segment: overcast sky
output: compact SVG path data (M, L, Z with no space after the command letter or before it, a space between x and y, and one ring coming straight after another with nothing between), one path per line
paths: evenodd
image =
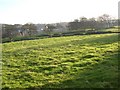
M88 18L93 17L97 17L103 14L108 14L112 16L117 18L118 16L118 1L120 0L0 0L0 23L17 24L23 24L28 22L37 23L49 23L62 22L66 22L71 21L73 20L81 17L84 16Z

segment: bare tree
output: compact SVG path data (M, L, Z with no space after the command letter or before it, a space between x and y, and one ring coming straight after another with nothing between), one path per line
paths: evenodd
M27 23L23 25L22 28L23 30L28 32L29 36L33 35L37 33L37 28L34 24L30 23Z
M48 37L52 37L52 35L53 29L57 28L55 26L51 24L47 24L45 27L44 31L50 36Z
M103 14L103 15L98 17L98 21L102 23L104 27L105 28L109 28L110 26L111 20L111 16L107 14Z
M7 37L12 41L14 36L15 36L14 30L15 31L16 30L14 25L11 25L5 24L3 29L5 33L4 36Z

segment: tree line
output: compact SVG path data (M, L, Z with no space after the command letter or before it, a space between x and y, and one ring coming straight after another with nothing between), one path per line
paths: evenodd
M67 26L67 31L69 32L74 30L83 31L83 32L87 30L98 30L106 28L109 28L114 26L118 26L118 19L113 18L109 15L108 14L104 14L102 15L97 18L89 18L89 19L85 17L81 17L78 19L73 20L75 21L70 22L69 21L67 25L66 28ZM35 24L31 23L27 23L23 25L19 24L9 25L11 24L3 24L2 27L2 37L5 38L9 38L12 42L12 38L18 36L30 36L38 34L37 28ZM54 36L53 35L54 29L58 29L56 28L60 27L62 28L63 27L59 25L61 24L56 24L56 26L52 24L46 24L44 30L43 28L43 32L44 32L50 37ZM63 32L64 34L64 30L62 30Z
M23 25L17 24L12 25L10 24L6 24L2 25L2 35L3 39L5 37L10 37L8 38L12 39L12 37L16 36L18 34L22 36L24 36L24 32L28 32L27 33L30 37L32 34L37 32L36 29L37 29L35 25L36 24L29 23L27 23Z
M80 17L80 19L76 19L73 21L68 23L68 26L69 30L78 30L76 29L83 30L89 29L94 30L108 28L115 26L117 26L118 23L116 22L118 22L117 19L112 18L111 16L107 14L102 14L104 15L97 17L99 18L93 18L95 17L87 19L86 17Z

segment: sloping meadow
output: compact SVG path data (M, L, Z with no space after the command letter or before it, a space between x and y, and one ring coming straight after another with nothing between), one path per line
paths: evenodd
M6 43L2 45L3 50L2 53L2 85L3 88L114 88L118 86L118 34L103 34L99 35L94 35L72 36L54 38L51 38L35 40L22 41L16 42Z

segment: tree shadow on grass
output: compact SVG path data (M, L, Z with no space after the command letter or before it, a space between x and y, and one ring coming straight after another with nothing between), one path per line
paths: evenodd
M49 83L49 82L41 87L37 86L39 87L29 87L33 89L38 89L42 88L44 89L51 88L58 89L73 88L71 89L80 88L78 89L83 88L87 88L91 89L98 88L108 88L116 90L118 89L118 57L120 57L117 52L115 53L111 56L108 56L110 57L103 60L104 61L99 62L96 64L92 65L88 65L86 69L82 70L84 71L82 72L77 71L75 75L74 73L74 76L68 76L72 78L70 78L66 80L64 80L58 83Z

